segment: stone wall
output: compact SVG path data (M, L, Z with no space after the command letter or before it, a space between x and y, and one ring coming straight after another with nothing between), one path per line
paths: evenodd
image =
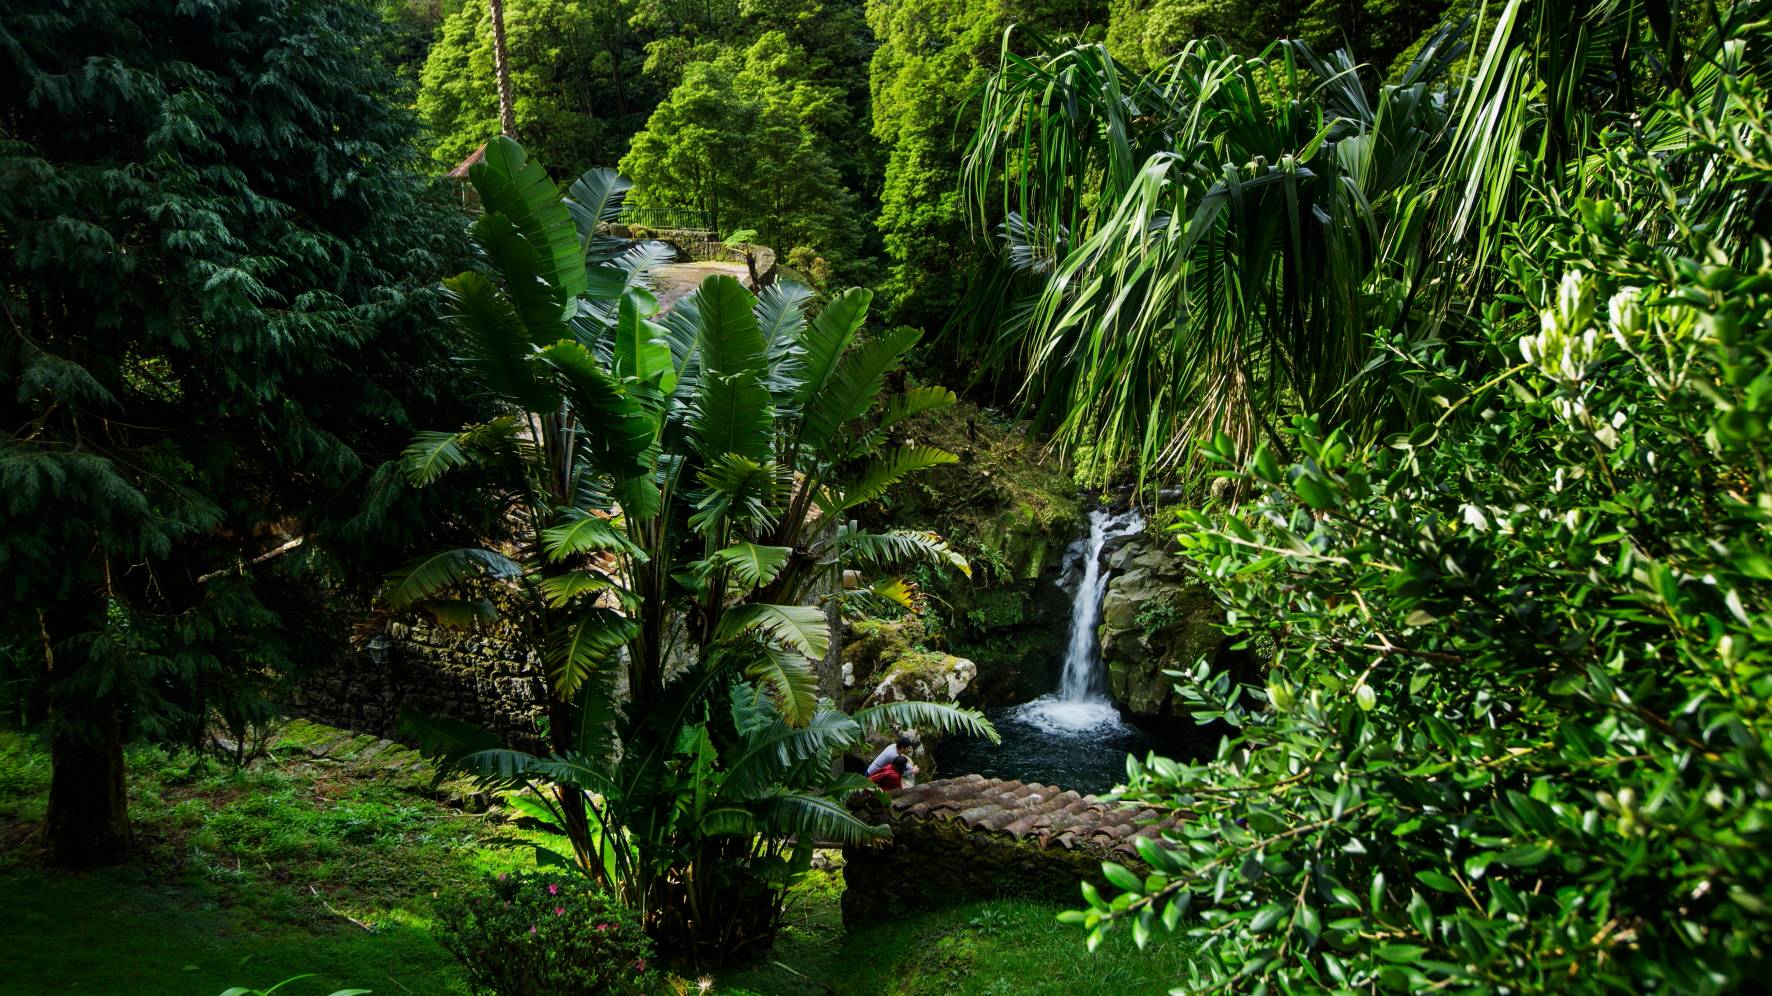
M654 240L665 242L676 248L681 261L717 261L745 263L747 251L754 259L759 288L775 282L778 266L777 252L771 247L747 243L729 245L717 239L715 232L698 229L656 229L633 225L603 223L599 227L600 232L637 241Z
M541 748L542 685L540 662L517 646L504 626L495 625L477 633L447 629L426 621L389 623L386 632L392 644L385 648L385 661L376 662L370 649L351 649L318 669L294 691L290 704L291 715L380 737L410 741L398 732L401 709L468 722L497 731L514 747Z
M975 899L1014 895L1075 902L1079 881L1099 878L1101 861L1110 860L1144 871L1132 842L1139 836L1155 836L1176 825L1179 816L1108 802L1049 786L985 778L974 774L916 785L892 793L889 806L871 798L862 804L862 818L887 824L893 835L885 841L845 849L843 920L850 926Z

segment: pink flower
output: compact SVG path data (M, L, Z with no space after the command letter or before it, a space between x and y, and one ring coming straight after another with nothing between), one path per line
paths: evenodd
M602 932L609 929L609 924L605 923L600 923L595 926L596 931Z
M643 958L637 960L635 963L635 967L637 971L644 972L646 968L646 963Z
M530 933L533 935L537 934L537 927L533 924L530 929Z
M565 911L563 907L556 907L554 910L554 915L558 916L563 915Z
M506 880L507 876L506 873L501 872L496 875L497 880L502 881Z
M559 887L556 883L548 883L548 891L550 895L558 895Z

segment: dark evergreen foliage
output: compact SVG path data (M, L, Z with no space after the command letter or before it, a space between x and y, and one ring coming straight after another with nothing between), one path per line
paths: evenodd
M380 468L410 436L409 415L436 402L444 331L430 316L435 276L457 261L461 225L449 196L414 175L416 127L387 63L388 31L368 5L322 0L218 0L171 5L153 0L28 0L0 12L0 276L6 325L0 333L0 568L5 578L4 628L46 684L57 767L48 828L55 853L65 860L103 859L127 842L120 741L131 734L191 735L214 708L236 723L250 717L263 686L285 670L297 648L275 588L294 576L348 578L350 565L414 534L421 515L390 519L398 476Z

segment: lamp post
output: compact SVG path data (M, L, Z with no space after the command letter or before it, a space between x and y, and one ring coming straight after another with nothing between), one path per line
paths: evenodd
M384 664L388 661L394 641L384 632L375 635L368 643L366 649L371 662L378 666Z

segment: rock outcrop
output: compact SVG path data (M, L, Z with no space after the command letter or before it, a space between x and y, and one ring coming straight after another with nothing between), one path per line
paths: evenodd
M1128 711L1142 717L1180 718L1186 714L1165 671L1191 668L1204 655L1220 663L1225 639L1219 628L1225 618L1216 600L1187 575L1183 562L1163 537L1144 533L1109 554L1108 565L1112 573L1103 603L1100 644L1111 696Z

